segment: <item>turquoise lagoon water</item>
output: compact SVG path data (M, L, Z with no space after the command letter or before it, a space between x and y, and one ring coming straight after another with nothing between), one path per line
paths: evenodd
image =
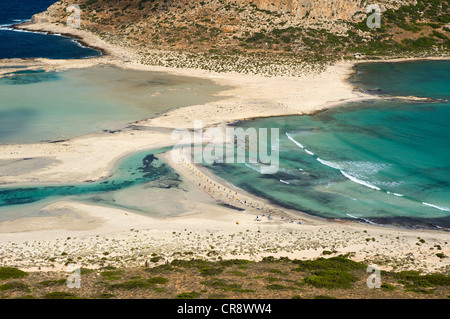
M280 170L274 175L261 174L259 165L218 163L208 166L214 173L247 191L266 198L281 205L326 218L352 219L367 223L396 225L406 227L450 228L450 103L450 61L429 61L428 62L367 64L359 65L352 81L363 89L376 94L431 97L437 99L435 103L425 103L384 101L368 101L350 104L310 116L293 116L261 119L235 124L241 127L280 128Z
M203 103L217 99L211 95L224 89L206 80L175 76L163 73L126 70L110 66L97 66L84 69L75 69L57 72L45 72L41 70L25 70L13 72L0 79L0 144L32 143L67 139L101 130L116 130L125 127L128 123L148 118L176 107Z
M116 165L114 172L108 179L95 182L88 182L75 184L55 185L36 185L13 187L6 186L0 187L0 221L11 220L23 217L38 216L42 213L41 209L55 201L66 200L73 200L123 208L139 212L148 212L148 208L138 202L131 205L126 201L116 200L122 196L111 196L129 190L139 190L142 186L154 181L166 181L165 185L170 181L169 185L176 185L179 180L179 176L166 164L156 156L161 153L166 152L171 148L163 148L149 151L143 151L126 156Z
M366 64L358 66L352 82L366 90L388 95L411 95L431 97L437 100L433 103L382 101L369 101L349 104L310 116L293 116L261 119L235 124L240 127L280 128L280 168L276 174L261 174L259 165L218 163L206 166L214 173L237 186L281 205L326 218L350 219L367 223L416 228L450 229L450 112L449 104L450 92L450 62L423 62L387 64ZM111 194L143 187L150 181L175 180L179 178L168 166L154 157L159 151L136 153L124 159L112 177L105 181L72 185L41 185L34 187L0 187L0 220L6 220L34 214L51 202L67 198L117 206L138 211L146 211L149 207L132 207L115 199Z

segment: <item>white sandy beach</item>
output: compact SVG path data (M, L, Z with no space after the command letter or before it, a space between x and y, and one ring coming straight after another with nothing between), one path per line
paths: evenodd
M188 191L162 190L155 194L155 207L162 211L167 207L177 206L182 213L171 217L159 218L132 213L124 210L71 201L55 202L44 209L42 217L24 218L0 223L0 265L14 266L31 270L62 269L69 259L86 267L96 267L101 263L129 266L142 265L152 252L164 258L161 262L185 256L211 258L246 258L258 260L265 256L286 256L292 258L312 258L321 256L324 250L333 251L337 254L349 253L357 260L370 260L385 269L422 269L426 271L442 270L450 268L450 258L436 258L436 245L441 245L443 254L450 255L448 232L440 231L410 230L359 224L351 222L330 221L287 210L250 195L187 163L175 164L168 156L164 156L168 163L182 176ZM83 38L84 42L95 47L103 47L109 54L103 57L86 60L53 61L44 59L30 61L0 60L0 66L21 63L52 69L87 67L100 63L113 64L124 68L168 72L172 74L205 78L232 88L220 93L223 99L216 102L179 108L151 119L141 121L133 125L163 128L192 128L195 120L202 120L204 126L221 126L234 121L260 117L308 114L348 102L373 98L354 89L346 80L352 72L353 62L343 62L329 67L321 74L307 73L300 77L269 77L228 73L218 73L189 69L171 69L140 64L137 56L127 50L109 45L95 36L86 32L43 23L27 25L27 29L46 30L58 33L73 33ZM26 145L0 145L0 159L5 160L29 158L51 158L53 162L48 166L21 174L0 176L0 184L83 182L102 179L110 175L115 164L123 156L135 151L173 145L171 134L160 131L126 129L115 133L95 133L61 142ZM266 209L263 217L262 211L242 204L237 200L206 189L204 175L234 197L250 199L253 204ZM219 201L245 210L241 211L217 204ZM267 219L267 209L273 209L273 219ZM419 243L419 236L426 243Z

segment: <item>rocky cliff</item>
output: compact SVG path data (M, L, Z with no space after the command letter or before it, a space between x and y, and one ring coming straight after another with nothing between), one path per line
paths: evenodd
M254 5L261 10L265 10L294 16L297 20L316 21L321 21L325 20L329 21L333 21L341 19L344 20L351 21L355 19L355 15L359 12L364 12L369 2L365 0L232 0L233 2L241 4L250 3ZM414 2L412 1L397 1L377 1L377 3L389 8L398 7L402 4L409 4Z

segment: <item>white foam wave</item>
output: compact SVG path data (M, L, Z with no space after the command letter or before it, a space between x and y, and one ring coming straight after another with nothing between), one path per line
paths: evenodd
M12 19L13 23L1 24L0 23L0 27L12 27L14 25L26 22L31 21L30 19Z
M6 30L15 32L30 33L43 34L47 35L50 33L46 32L36 31L32 31L20 29L12 28L11 25L7 25L0 28L3 30Z
M379 225L378 224L373 222L368 219L361 217L359 217L346 213L346 215L352 218L357 219L363 220L365 222L369 224L375 225Z
M280 183L281 182L285 184L288 184L289 186L290 183L286 181L280 179Z
M286 131L286 135L288 138L289 139L293 142L298 146L303 149L305 148L302 144L298 142L287 132Z
M83 45L83 44L78 41L74 39L71 39L71 41L80 47L85 48L90 48ZM62 36L61 34L60 34L55 34L53 35Z
M380 171L390 167L390 164L378 163L362 161L345 161L335 162L324 160L320 158L317 158L318 161L323 164L330 167L341 170L342 169L347 171L351 170L354 174L361 175L359 174L366 175L370 175L375 174ZM401 182L390 182L385 184L387 185L394 186L398 186Z
M422 202L422 204L427 206L435 208L439 210L444 211L450 212L450 208L440 206L424 202Z
M305 148L304 147L304 151L310 155L314 155L314 153L310 151Z
M369 175L375 174L390 167L391 165L392 164L378 163L363 161L346 161L341 163L343 164L342 165L343 169L348 170L349 167L352 171L356 171L362 173L360 174Z
M397 187L404 184L404 182L400 181L384 182L380 181L375 184L378 186L379 186L387 188Z
M405 196L403 195L398 193L387 191L388 194L391 194L395 196L401 197Z
M341 166L337 163L324 160L320 159L322 158L317 158L317 162L318 161L324 165L328 166L332 168L340 170L341 168Z
M246 166L257 172L261 174L272 174L273 172L273 168L267 165L261 165L263 164L258 165L256 164L252 164L244 163L245 165Z
M347 178L353 181L354 182L359 184L370 188L376 190L381 190L380 188L365 181L359 179L353 176L342 170L339 171Z

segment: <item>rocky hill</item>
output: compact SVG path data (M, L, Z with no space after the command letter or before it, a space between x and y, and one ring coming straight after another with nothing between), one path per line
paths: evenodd
M381 28L368 28L366 21L373 12L366 13L367 6L371 3L366 0L63 0L55 3L44 13L35 16L34 20L65 24L70 13L65 11L69 4L78 4L81 9L81 28L91 31L111 43L134 48L141 54L143 63L172 65L184 60L179 58L160 59L153 54L154 50L162 50L182 54L184 58L199 61L207 57L209 62L214 59L222 61L213 67L228 69L230 64L248 65L247 56L254 61L255 57L262 57L261 63L275 63L279 60L297 62L322 62L345 58L354 58L355 52L371 57L386 56L449 55L450 9L449 0L385 0L377 1L381 9Z

